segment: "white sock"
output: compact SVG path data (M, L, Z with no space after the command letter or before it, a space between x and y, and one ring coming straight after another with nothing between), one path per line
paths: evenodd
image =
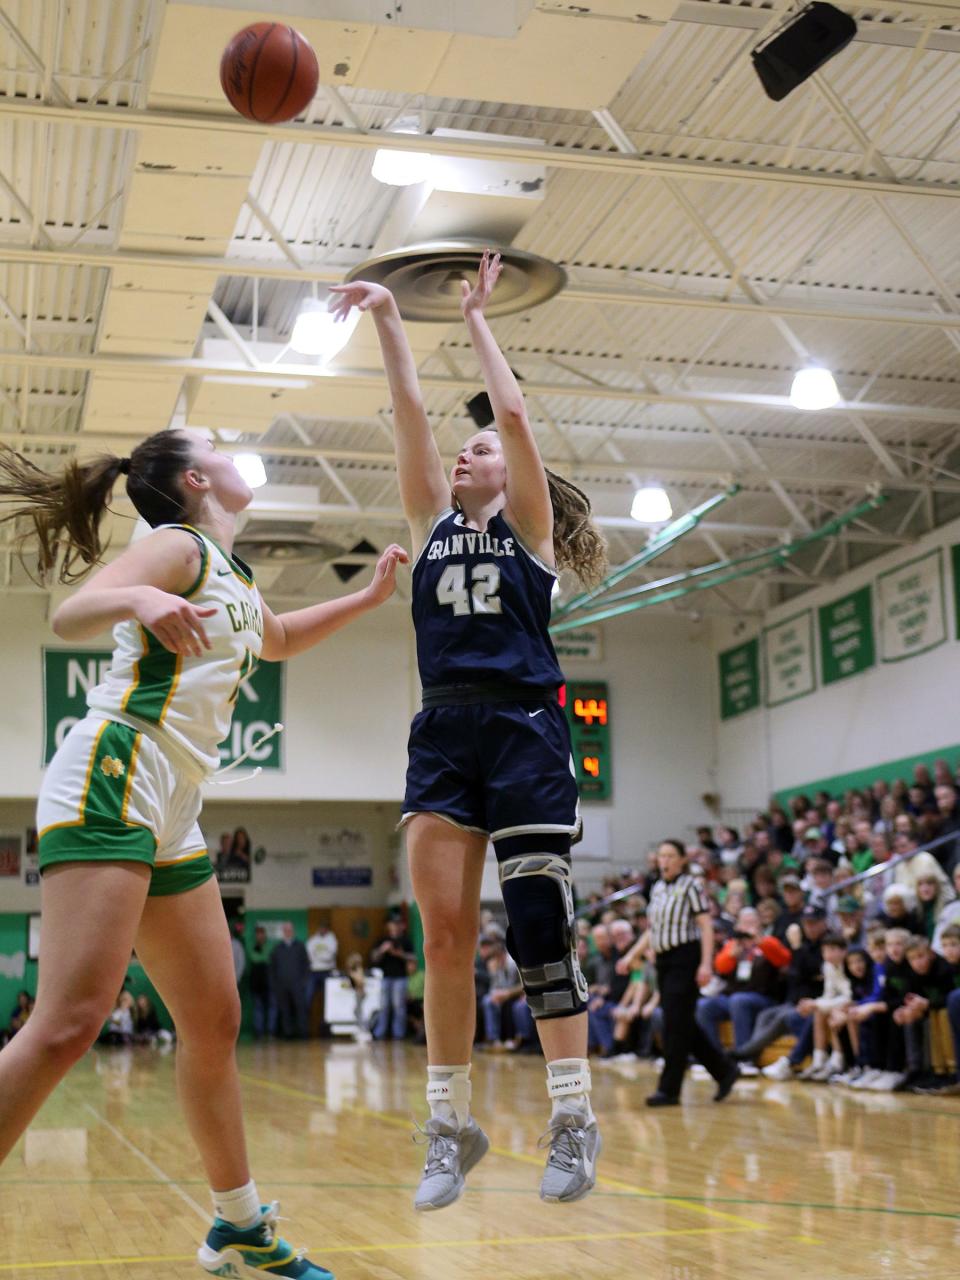
M547 1091L552 1103L551 1120L572 1115L584 1118L587 1123L596 1120L590 1103L591 1073L587 1059L569 1058L553 1060L547 1063Z
M469 1078L471 1064L452 1066L428 1066L428 1079L426 1095L432 1118L437 1118L461 1128L466 1126L470 1118L471 1084Z
M255 1182L251 1180L244 1186L233 1190L223 1191L211 1190L216 1216L242 1229L251 1228L261 1217L261 1203Z
M827 1058L826 1051L822 1049L814 1049L812 1067L817 1068L822 1067L826 1062Z

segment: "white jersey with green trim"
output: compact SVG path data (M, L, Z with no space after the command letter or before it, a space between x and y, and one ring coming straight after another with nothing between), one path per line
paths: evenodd
M262 602L251 571L242 561L228 555L207 536L187 525L160 526L183 529L197 539L201 549L201 564L194 584L182 595L199 608L216 608L216 613L201 620L211 645L200 657L170 653L153 634L135 620L125 621L115 625L112 663L104 681L88 693L88 709L137 728L182 759L184 755L206 775L220 766L219 744L227 737L241 682L254 671L262 650L263 627Z

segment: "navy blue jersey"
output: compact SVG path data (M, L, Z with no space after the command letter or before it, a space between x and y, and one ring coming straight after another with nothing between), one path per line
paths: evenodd
M453 684L505 684L557 688L564 680L548 631L556 572L525 547L500 512L492 517L484 533L466 527L462 514L449 509L437 518L413 570L412 614L416 633L419 674L424 689Z

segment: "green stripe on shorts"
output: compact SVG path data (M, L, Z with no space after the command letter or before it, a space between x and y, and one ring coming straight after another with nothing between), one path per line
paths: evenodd
M163 717L178 680L182 663L181 657L165 648L154 634L140 626L141 638L145 646L145 651L136 664L136 681L123 702L123 710L132 715L153 724L162 724Z
M214 876L214 869L208 855L170 864L158 864L154 869L148 893L149 897L167 896L184 893L198 887Z
M131 727L110 721L105 723L98 737L88 786L81 800L78 820L50 827L39 838L39 864L41 871L53 863L106 860L137 861L153 865L157 842L153 832L143 825L131 823L126 820L128 797L135 773L141 735Z

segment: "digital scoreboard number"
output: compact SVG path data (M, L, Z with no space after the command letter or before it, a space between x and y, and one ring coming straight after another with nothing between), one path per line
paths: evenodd
M570 727L576 776L583 800L607 800L611 795L610 701L606 682L569 682L561 689L560 698Z

